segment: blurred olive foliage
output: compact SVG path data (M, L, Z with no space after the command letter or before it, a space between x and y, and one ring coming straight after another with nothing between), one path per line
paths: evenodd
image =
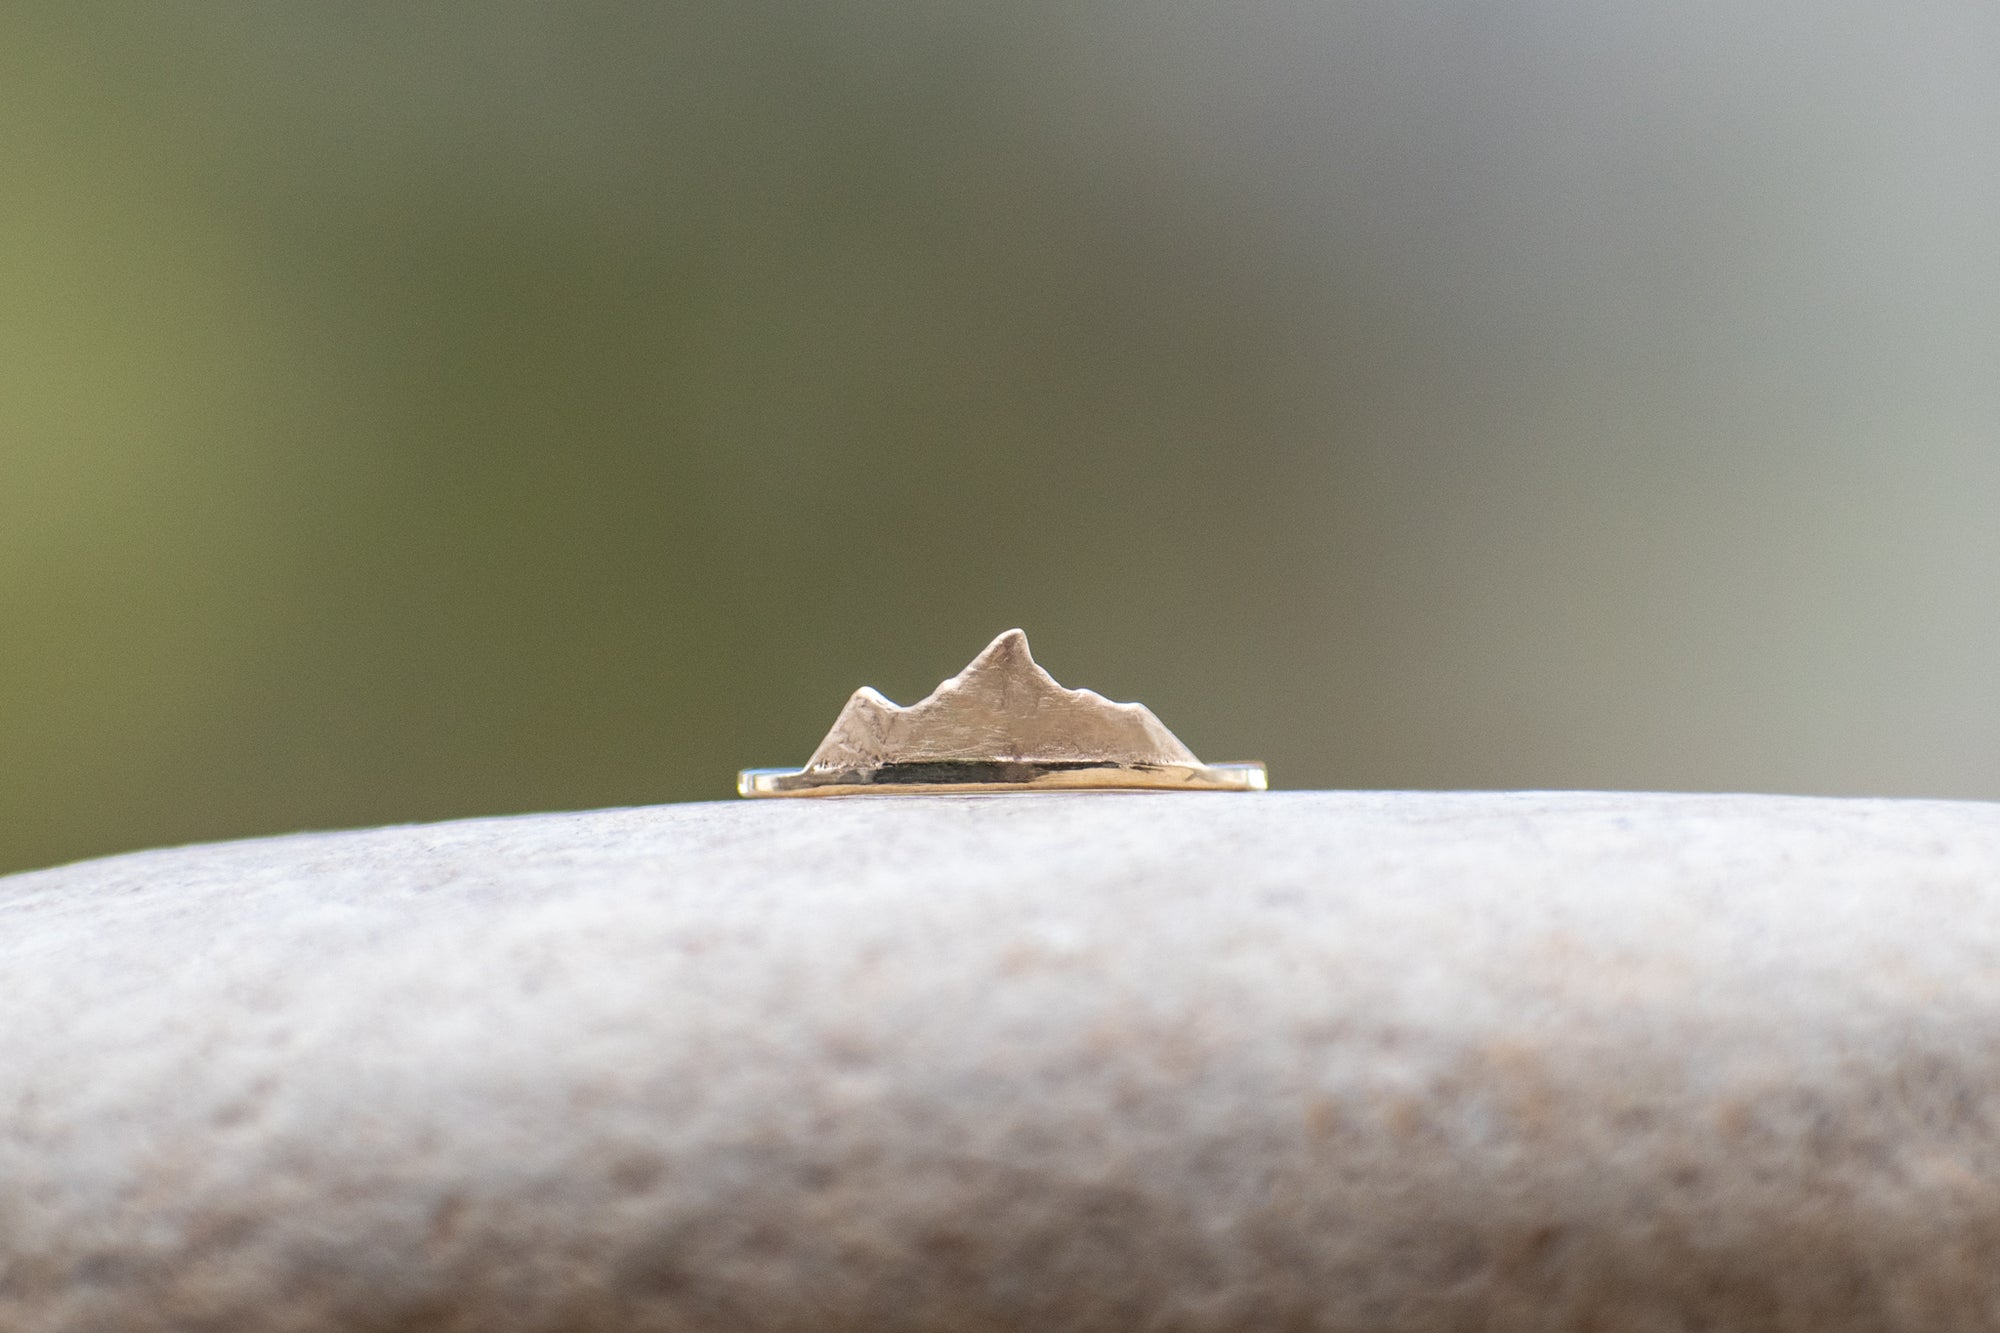
M460 815L726 797L738 765L800 762L857 684L909 701L1015 623L1061 680L1148 702L1205 757L1267 759L1280 786L1631 786L2000 796L2000 12L1979 0L1625 7L1574 0L1376 5L767 3L63 4L0 8L0 871L159 843Z

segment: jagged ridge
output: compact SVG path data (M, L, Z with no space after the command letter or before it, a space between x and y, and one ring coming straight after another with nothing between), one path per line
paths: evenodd
M1199 764L1195 756L1142 704L1113 702L1089 690L1064 688L1033 660L1024 631L1014 629L1000 635L961 672L941 683L926 699L907 707L897 705L869 686L857 689L806 766L809 772L869 770L892 764L981 761L1086 762L1122 765Z

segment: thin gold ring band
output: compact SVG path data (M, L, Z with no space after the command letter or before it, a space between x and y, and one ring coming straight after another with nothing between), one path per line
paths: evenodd
M1263 763L1177 764L1125 764L984 760L963 762L892 763L864 770L746 769L738 774L738 792L743 797L827 796L887 793L993 793L1029 790L1095 790L1264 791L1268 783Z

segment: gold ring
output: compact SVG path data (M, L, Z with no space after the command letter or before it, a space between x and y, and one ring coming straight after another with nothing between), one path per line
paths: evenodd
M1016 628L999 636L966 667L917 704L901 707L868 686L856 691L817 750L802 769L746 769L738 775L738 792L745 797L1106 789L1185 791L1262 791L1268 786L1265 766L1258 762L1204 764L1142 704L1113 702L1091 691L1065 689L1033 660L1025 634Z

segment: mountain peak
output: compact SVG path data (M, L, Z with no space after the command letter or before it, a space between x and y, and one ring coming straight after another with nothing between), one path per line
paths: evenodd
M968 670L983 664L1002 663L1021 663L1035 668L1026 632L1018 627L1003 632L975 657Z
M1197 758L1143 705L1113 702L1091 691L1065 689L1034 661L1025 632L1014 628L996 637L970 664L916 704L900 707L868 686L856 691L806 766L807 772L862 771L900 764L985 762L1082 763L1118 766L1197 765Z

